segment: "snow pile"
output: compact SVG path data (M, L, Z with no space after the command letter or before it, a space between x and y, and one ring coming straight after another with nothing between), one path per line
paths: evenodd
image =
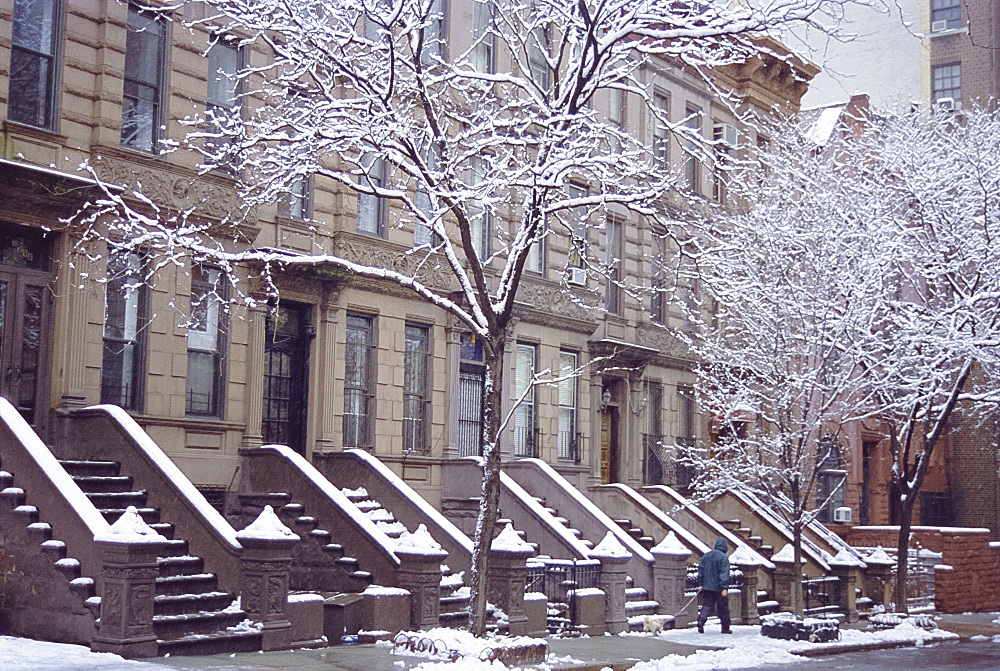
M467 663L477 659L486 649L538 644L540 639L524 636L513 637L509 636L489 635L484 638L477 638L467 631L440 627L425 631L404 631L397 635L400 639L405 638L429 639L434 642L439 654L435 654L431 651L419 652L408 650L401 647L393 649L392 654L400 656L414 656L445 660L449 658L449 652L456 652L464 658L461 663L462 669L479 667L466 667ZM378 646L393 646L392 641L385 641L374 644ZM484 666L483 668L506 669L501 663L499 666ZM431 668L426 665L418 668ZM448 667L454 669L454 664Z
M435 541L427 529L425 524L420 524L415 531L411 533L404 531L398 539L396 548L397 552L403 552L409 554L435 555L443 553L443 549L441 545Z
M691 552L678 540L674 532L671 529L661 542L651 549L652 554L658 554L682 556L690 556Z
M108 530L97 533L94 537L95 541L126 543L152 543L167 542L166 538L147 525L140 515L135 506L128 506L126 510L116 522L110 526Z
M837 555L830 559L827 563L850 566L865 567L865 563L856 558L854 554L849 551L845 548L841 548Z
M632 554L622 545L613 533L609 531L598 545L588 552L589 557L598 559L605 558L631 558Z
M284 540L299 539L298 535L282 523L270 505L266 505L256 520L236 534L237 540Z
M533 552L533 548L519 536L509 522L505 527L493 540L491 544L491 550L499 552Z
M877 546L870 556L865 559L866 563L871 564L894 564L895 562L889 556L881 546Z
M794 550L791 544L786 544L780 551L771 557L771 562L794 562ZM801 555L801 563L806 563L806 558Z
M760 562L755 554L746 544L740 544L734 552L730 555L729 560L731 565L756 566L760 564Z
M87 646L47 642L9 636L0 636L0 667L7 671L26 671L46 668L53 669L126 669L164 669L160 664L149 664L125 659L113 653L93 653Z

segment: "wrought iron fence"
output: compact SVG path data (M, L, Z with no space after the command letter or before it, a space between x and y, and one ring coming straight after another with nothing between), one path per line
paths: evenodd
M569 627L574 627L580 623L576 610L576 600L571 598L569 593L574 590L599 587L601 572L601 566L599 560L569 560L547 559L542 562L533 562L527 566L526 592L539 592L545 594L550 612L559 611L566 620Z
M839 578L835 576L824 576L803 580L803 596L805 613L815 615L826 613L839 608L840 598L839 591L841 587Z
M698 566L687 566L687 570L685 580L685 591L695 591L701 586L698 580ZM740 589L746 585L746 578L743 572L738 568L730 567L729 587L733 589Z
M908 548L907 559L907 575L906 584L907 604L909 609L931 606L935 604L935 566L941 563L942 553L934 552L925 548ZM895 550L883 549L893 562L890 577L890 584L894 590L897 567L896 563L898 554ZM857 550L864 556L871 554L877 548L867 547L858 547Z

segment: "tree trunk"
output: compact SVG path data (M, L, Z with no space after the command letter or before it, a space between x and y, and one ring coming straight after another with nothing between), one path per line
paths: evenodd
M482 494L474 537L473 557L470 571L471 595L468 629L474 636L481 637L485 635L486 620L488 558L498 512L501 461L499 432L503 410L502 405L504 341L500 340L492 347L483 347L487 365L483 407L483 467Z
M791 604L793 611L797 617L802 617L804 613L803 582L801 555L801 548L802 528L800 523L793 524L793 579L791 585Z
M903 613L908 613L907 587L908 557L909 538L912 521L912 514L914 499L912 492L908 492L905 500L900 500L900 525L897 543L897 561L895 583L895 594L896 612Z

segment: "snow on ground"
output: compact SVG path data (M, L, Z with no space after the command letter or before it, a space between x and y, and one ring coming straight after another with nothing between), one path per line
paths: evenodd
M31 639L8 636L0 636L0 667L6 671L22 671L41 669L94 669L123 668L140 670L149 669L163 669L161 667L125 659L117 655L109 653L93 653L86 646L36 641Z
M793 653L833 646L861 646L889 642L913 642L919 645L931 642L957 639L958 635L938 629L927 631L905 621L894 628L882 631L872 632L849 629L841 629L841 641L829 643L813 643L772 639L760 635L759 626L733 626L733 635L724 635L712 630L713 624L709 623L705 634L699 634L693 629L666 630L657 636L661 639L696 646L700 645L726 647L726 650L701 650L689 656L672 655L659 659L640 663L633 667L636 671L665 671L669 669L736 669L760 666L766 664L777 664L801 662L803 658ZM626 636L643 634L622 634Z

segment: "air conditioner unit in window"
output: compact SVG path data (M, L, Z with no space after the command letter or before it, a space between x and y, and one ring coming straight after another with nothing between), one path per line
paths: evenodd
M931 32L934 33L942 32L948 29L948 20L940 20L932 22L931 27Z
M569 270L568 281L569 284L580 285L585 285L587 276L586 269L584 268L572 268Z
M833 521L837 523L850 523L852 520L852 508L845 506L843 507L839 507L834 510Z
M940 111L955 111L961 109L961 103L950 97L943 97L936 100L935 104Z
M738 144L738 133L735 126L725 123L719 123L714 125L713 130L713 140L720 140L731 147L736 147Z

